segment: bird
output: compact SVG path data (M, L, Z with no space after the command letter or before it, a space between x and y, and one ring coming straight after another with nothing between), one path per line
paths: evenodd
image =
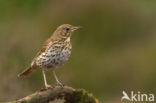
M69 24L62 24L57 28L48 40L46 40L39 52L37 54L32 61L30 66L25 70L22 72L18 74L18 77L26 76L30 75L33 71L39 68L43 69L42 70L42 73L44 81L44 84L46 88L53 87L47 83L46 76L46 71L51 71L53 75L57 85L61 86L62 87L64 86L59 80L57 76L56 75L55 70L58 68L62 67L68 60L70 56L72 47L71 41L71 37L74 31L79 29L82 27L78 26L73 26Z

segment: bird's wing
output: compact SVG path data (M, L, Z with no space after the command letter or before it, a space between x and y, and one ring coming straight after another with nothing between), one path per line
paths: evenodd
M49 38L43 45L41 49L37 54L36 57L38 57L40 55L44 52L46 51L44 50L46 50L48 45L51 40Z
M65 46L62 44L63 43L56 40L52 40L54 41L47 40L42 47L42 48L37 54L33 61L36 61L37 58L42 55L46 55L45 54L44 52L48 52L46 53L50 54L52 53L48 53L52 51L54 52L51 54L56 55L62 51L62 48Z
M47 40L43 45L41 49L37 54L36 57L37 57L47 50L48 48L55 47L58 49L55 50L59 52L59 51L63 51L61 50L63 49L59 50L57 47L59 46L57 45L62 46L61 48L65 45L58 45L64 43L59 41L60 40L54 40L51 38ZM58 42L59 42L59 43L58 44Z

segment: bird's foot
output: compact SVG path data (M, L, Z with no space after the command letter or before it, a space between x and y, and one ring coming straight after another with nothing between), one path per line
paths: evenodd
M46 84L45 87L48 88L54 88L50 85Z
M65 85L60 82L56 82L56 86L59 86L63 88Z

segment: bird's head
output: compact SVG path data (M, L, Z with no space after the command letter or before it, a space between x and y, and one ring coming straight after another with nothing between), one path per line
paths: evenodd
M69 24L64 24L60 26L56 29L56 30L54 34L56 37L67 39L67 38L71 37L72 33L76 30L80 29L82 27L74 26L73 26Z

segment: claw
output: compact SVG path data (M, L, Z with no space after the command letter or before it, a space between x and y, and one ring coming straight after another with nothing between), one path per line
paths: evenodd
M52 86L47 84L47 85L44 86L47 88L52 88Z
M65 85L59 82L56 82L56 85L62 87L62 89Z

